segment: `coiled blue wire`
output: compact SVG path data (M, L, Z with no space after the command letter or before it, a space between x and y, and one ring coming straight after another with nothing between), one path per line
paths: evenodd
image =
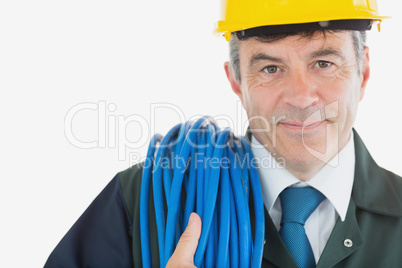
M203 117L195 122L189 122L177 125L170 130L164 138L157 134L151 140L143 173L140 201L140 222L141 244L143 267L152 267L149 238L149 200L151 180L152 180L160 262L160 267L165 267L174 250L179 238L186 228L190 214L195 211L202 218L202 230L194 260L194 264L198 267L261 267L265 233L264 220L264 207L258 173L252 165L252 152L247 141L244 137L237 139L228 129L220 130L214 122L208 117ZM255 235L252 239L250 212L249 214L249 190L252 191L255 216Z
M154 162L154 155L156 150L156 146L158 142L162 139L162 135L157 134L151 139L148 151L146 160L144 164L143 177L140 194L140 225L141 247L143 260L145 260L144 267L151 267L151 256L149 248L150 247L149 238L149 197L150 185L152 174L152 169Z

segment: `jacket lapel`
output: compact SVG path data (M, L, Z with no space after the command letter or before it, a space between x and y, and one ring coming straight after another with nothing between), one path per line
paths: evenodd
M346 258L361 246L363 242L363 240L357 221L355 213L356 206L353 200L351 200L349 206L346 217L343 223L339 218L325 247L317 265L317 267L332 267L339 262Z
M269 216L267 211L265 208L265 236L266 242L264 248L263 257L267 260L273 264L278 267L294 268L298 267L296 263L288 250L286 246L283 242L272 220Z
M362 246L364 242L358 223L356 216L356 208L388 216L402 217L402 202L395 191L395 185L384 183L384 177L390 176L386 171L378 166L371 156L357 132L353 129L354 133L354 137L356 161L354 182L351 199L344 223L338 219L317 265L318 268L325 267L332 267L346 258ZM266 242L263 257L272 264L278 267L297 268L297 265L287 249L266 210L265 208L265 232ZM247 140L251 141L251 132L249 128L246 133ZM350 240L353 244L351 245L346 242Z
M350 203L344 223L339 218L316 267L332 267L347 257L363 245L364 241L358 223L356 216L356 208L388 216L402 216L402 204L395 192L394 186L390 184L384 183L384 177L388 176L385 170L379 167L375 162L371 156L357 132L353 129L354 133L355 153L356 161L354 183ZM352 241L352 245L346 243L346 240Z

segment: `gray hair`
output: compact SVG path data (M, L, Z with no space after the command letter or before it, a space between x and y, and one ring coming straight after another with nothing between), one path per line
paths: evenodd
M229 47L230 67L234 73L234 77L237 82L241 82L240 69L239 43L240 41L235 33L231 33L231 39L229 43ZM364 49L366 45L366 31L351 31L358 67L358 73L360 74L362 71L362 57ZM311 39L318 31L306 31L304 32L293 33L287 34L276 34L256 37L258 41L269 43L280 40L292 35L299 35L303 38ZM325 36L326 32L324 31L319 31ZM337 32L335 31L327 31L330 32Z

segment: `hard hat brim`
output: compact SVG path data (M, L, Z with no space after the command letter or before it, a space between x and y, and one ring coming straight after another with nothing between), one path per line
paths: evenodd
M239 31L236 31L237 37L240 39L244 39L249 37L265 35L273 34L290 33L305 31L335 30L348 30L363 31L372 29L373 20L369 19L351 19L349 20L339 20L325 21L306 23L292 24L278 25L274 25L262 26Z

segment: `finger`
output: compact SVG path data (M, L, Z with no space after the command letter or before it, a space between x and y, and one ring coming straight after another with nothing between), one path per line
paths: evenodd
M194 267L194 257L197 247L201 232L201 227L202 225L200 217L195 213L192 213L189 218L189 222L186 229L182 235L177 245L175 250L166 267L170 268L183 267Z

